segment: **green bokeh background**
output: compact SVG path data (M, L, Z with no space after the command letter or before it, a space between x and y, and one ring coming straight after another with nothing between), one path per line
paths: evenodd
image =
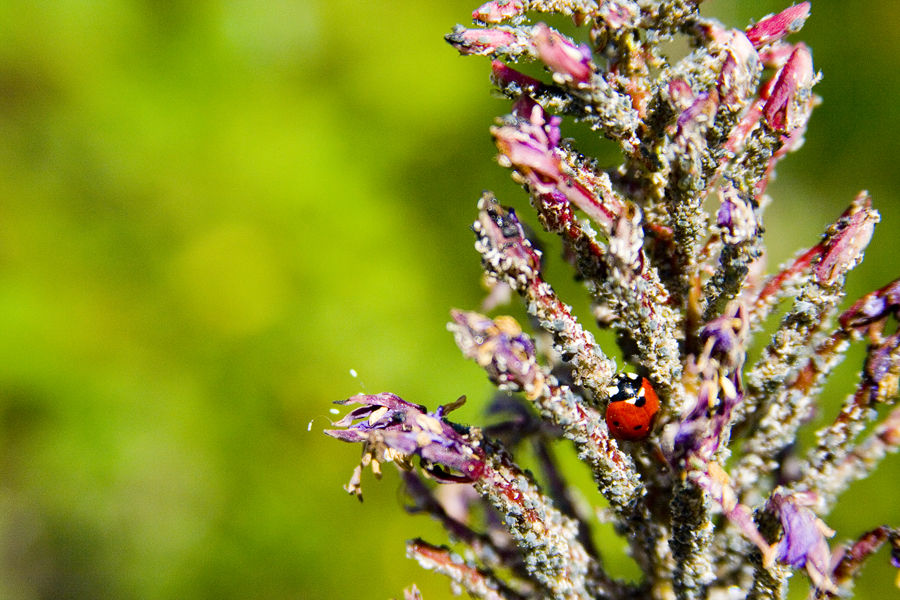
M0 2L0 599L389 598L416 581L428 600L450 597L448 583L404 558L404 540L420 535L436 543L445 539L433 522L403 514L396 475L390 468L381 483L365 475L366 502L360 505L343 491L360 450L324 437L332 401L361 392L389 391L432 407L468 394L457 420L478 423L490 387L476 366L461 359L445 327L448 307L476 308L483 295L469 229L481 189L494 189L502 201L524 208L525 198L496 163L487 127L509 104L490 95L487 58L460 59L441 37L475 8L473 2L240 0L4 1ZM855 297L900 275L898 183L900 4L817 0L803 34L825 79L815 89L825 100L815 113L803 151L782 163L765 226L773 264L810 245L862 187L870 189L883 218L864 263L850 277L849 294ZM881 523L900 525L897 497L900 467L895 454L870 481L855 483L828 522L843 540ZM716 2L707 8L733 27L786 7L786 2ZM867 568L858 597L900 598L884 551ZM855 348L828 392L821 419L833 415L863 356ZM571 303L582 296L551 252L550 276ZM613 552L609 564L628 573L627 563Z

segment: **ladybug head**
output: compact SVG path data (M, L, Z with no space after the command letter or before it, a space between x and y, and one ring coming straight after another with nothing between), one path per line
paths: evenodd
M633 373L620 373L614 377L607 389L609 396L609 402L611 403L624 401L639 407L643 406L646 401L646 397L645 388L642 384L643 378Z

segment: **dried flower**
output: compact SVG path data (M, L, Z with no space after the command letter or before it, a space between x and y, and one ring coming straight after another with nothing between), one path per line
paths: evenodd
M478 445L479 435L477 431L470 434L446 422L443 417L459 404L441 407L434 413L427 413L424 407L407 402L392 394L384 393L375 395L358 395L336 404L346 405L361 404L360 408L355 409L334 424L345 429L325 430L326 434L346 442L364 444L363 458L346 490L361 498L360 476L362 467L371 466L376 475L380 473L380 463L393 461L409 470L413 456L421 457L423 468L435 479L448 482L471 481L480 477L484 467L484 460Z
M817 588L832 592L837 591L830 579L831 554L826 538L833 536L835 532L828 528L808 507L815 504L817 500L813 494L795 494L787 496L776 490L769 499L768 506L780 519L785 534L775 546L775 558L795 569L806 567L812 581Z
M758 48L776 42L801 29L810 12L810 2L804 2L788 8L780 13L763 18L755 25L747 29L747 38Z
M523 0L491 0L478 8L472 14L473 20L486 24L499 23L509 20L514 20L523 16L525 7Z
M576 45L559 33L552 30L543 23L538 23L533 30L533 39L539 58L553 73L553 80L559 83L586 83L590 78L593 70L591 50L585 45Z
M812 102L811 89L815 78L813 70L811 54L803 44L798 44L779 73L769 93L769 97L763 109L763 114L768 125L775 130L788 133L801 126L806 122Z

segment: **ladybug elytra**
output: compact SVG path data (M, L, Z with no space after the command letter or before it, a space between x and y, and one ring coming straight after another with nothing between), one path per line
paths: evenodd
M606 413L606 422L612 436L620 440L635 441L645 439L651 432L654 419L659 409L659 399L653 387L647 379L632 373L625 373L615 376L607 389L609 396L609 403Z

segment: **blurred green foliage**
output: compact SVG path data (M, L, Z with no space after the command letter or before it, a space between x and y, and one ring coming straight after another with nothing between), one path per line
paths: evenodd
M124 0L120 2L3 0L0 14L0 598L388 598L417 581L428 600L450 597L447 582L404 559L403 540L420 535L440 544L445 538L433 522L403 514L395 472L378 484L366 473L363 506L342 492L360 450L324 437L332 401L358 392L390 391L430 407L469 395L457 419L476 424L491 388L477 367L462 360L445 328L448 307L476 308L481 298L480 271L468 227L481 188L495 189L501 201L522 207L528 203L495 162L487 127L508 105L490 96L486 59L461 59L441 39L454 23L465 22L475 4L460 1ZM897 276L898 178L898 6L888 1L855 4L817 0L803 34L825 76L816 90L826 101L815 113L805 149L782 164L766 223L773 265L811 243L862 187L869 189L884 217L865 263L850 278L850 295L857 296ZM882 523L900 524L896 495L900 466L894 455L872 480L855 485L829 521L842 539ZM787 4L717 0L709 8L731 25L742 26ZM881 555L858 587L860 597L888 597L892 577ZM820 417L832 414L859 366L860 352L851 356ZM557 262L549 271L569 302L583 295Z

